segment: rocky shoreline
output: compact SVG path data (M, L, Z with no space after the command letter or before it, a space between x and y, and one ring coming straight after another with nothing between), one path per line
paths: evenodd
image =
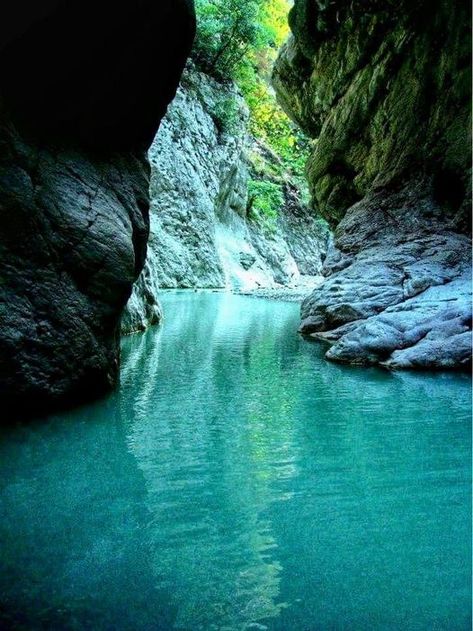
M380 365L398 369L470 369L472 356L471 241L471 102L470 13L465 3L435 3L427 12L421 3L389 2L314 3L309 0L296 0L289 16L293 35L281 51L272 77L281 106L314 141L306 169L314 212L320 212L334 228L334 242L324 262L322 283L301 304L301 333L331 345L326 359L356 365Z
M266 288L264 287L247 290L233 290L233 292L242 295L251 296L275 300L280 300L290 302L302 303L307 297L310 292L315 290L323 281L323 276L320 275L316 276L302 276L293 284L283 286Z
M431 203L427 195L420 204L420 193L415 198L415 207L409 207L410 191L402 190L388 196L383 191L372 195L352 208L341 222L335 234L334 244L325 261L323 282L303 301L301 332L315 339L329 343L331 347L326 356L329 360L357 365L379 364L394 369L470 369L472 341L471 320L472 287L471 280L471 242L467 236L454 231L452 226Z

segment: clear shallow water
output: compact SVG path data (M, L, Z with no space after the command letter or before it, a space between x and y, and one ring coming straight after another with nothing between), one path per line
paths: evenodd
M223 294L169 293L163 297L166 321L164 328L124 340L122 387L105 401L25 426L3 429L0 442L0 627L103 630L234 629L308 630L430 629L470 629L470 529L471 381L463 375L393 374L375 369L352 369L323 362L321 348L297 337L298 305Z

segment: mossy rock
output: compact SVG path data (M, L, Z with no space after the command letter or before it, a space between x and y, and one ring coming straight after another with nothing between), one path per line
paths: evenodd
M316 142L307 166L307 172L314 206L333 223L338 223L350 205L373 189L405 179L422 177L431 182L432 194L448 214L456 215L458 224L467 225L470 211L469 190L471 103L470 66L470 6L463 0L436 0L432 2L338 0L331 2L320 0L296 0L290 16L293 36L282 50L275 67L273 81L280 103L286 111Z

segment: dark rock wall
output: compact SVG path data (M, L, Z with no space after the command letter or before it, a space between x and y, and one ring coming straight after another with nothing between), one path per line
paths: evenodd
M323 273L327 279L302 303L302 332L332 345L326 358L354 364L382 364L391 368L465 368L471 366L471 242L468 236L471 218L471 8L464 0L405 1L377 0L295 0L290 19L293 34L278 57L273 80L282 107L315 140L306 171L315 209L335 227L334 246L326 257Z
M363 198L370 189L421 175L431 180L432 193L447 215L455 216L459 225L467 227L470 213L470 71L470 5L464 0L442 0L410 2L343 0L328 2L321 0L297 0L289 16L294 35L283 49L275 69L274 82L281 103L290 116L310 135L317 139L308 167L308 176L315 204L334 226L353 203Z
M121 313L145 261L148 234L149 168L145 153L176 90L193 39L195 20L192 3L186 0L102 2L43 2L40 10L33 2L20 2L18 11L3 20L0 62L0 397L2 403L35 411L92 398L117 383L119 362L119 329Z
M68 139L74 144L89 144L96 149L149 147L169 102L173 97L192 42L195 27L192 0L81 0L46 1L51 10L40 12L33 0L22 1L24 31L15 21L17 37L6 34L0 57L1 96L3 104L23 129L29 128L48 142L54 133L63 144ZM29 24L29 13L37 14L37 19Z

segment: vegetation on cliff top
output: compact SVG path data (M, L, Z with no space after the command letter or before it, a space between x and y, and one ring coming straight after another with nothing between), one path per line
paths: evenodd
M259 186L256 182L254 193L258 193L260 212L271 217L279 210L282 187L276 182L288 176L299 182L301 188L305 188L304 169L308 154L308 141L277 104L270 82L271 70L279 49L289 33L288 14L291 4L286 0L196 0L198 27L193 57L198 68L222 82L233 81L238 85L248 105L250 113L250 131L254 137L268 147L280 159L265 173L255 164L256 178L272 180L272 184L263 182ZM222 127L231 129L233 110L230 103L222 103ZM275 193L275 187L281 190Z

